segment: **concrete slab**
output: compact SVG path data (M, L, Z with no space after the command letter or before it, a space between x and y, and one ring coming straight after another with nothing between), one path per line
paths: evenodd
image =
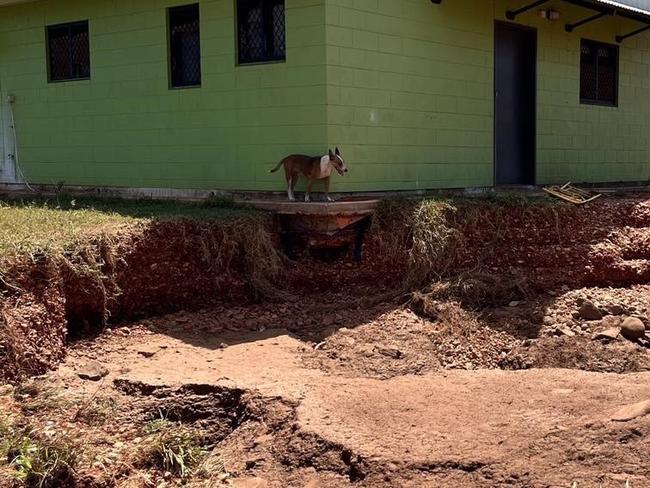
M372 214L378 206L381 200L377 199L368 199L358 200L354 199L331 202L293 202L287 201L254 199L256 200L246 200L245 203L254 207L272 211L282 215L325 215L329 216L336 215L354 215L363 216Z

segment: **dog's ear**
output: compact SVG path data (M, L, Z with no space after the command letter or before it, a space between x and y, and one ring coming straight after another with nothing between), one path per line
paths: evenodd
M329 156L330 160L334 160L335 159L335 155L332 152L330 148L328 151L329 152Z
M335 148L335 153L336 155L340 155L341 154L338 147Z

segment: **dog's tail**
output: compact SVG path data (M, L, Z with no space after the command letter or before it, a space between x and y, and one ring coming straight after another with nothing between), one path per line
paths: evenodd
M270 173L274 173L278 171L283 164L284 164L285 160L284 159L278 163L277 166L269 171Z

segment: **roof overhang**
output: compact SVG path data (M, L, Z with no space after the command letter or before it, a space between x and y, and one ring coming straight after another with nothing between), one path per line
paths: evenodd
M568 3L576 5L596 12L596 13L574 23L565 25L567 32L571 32L575 29L588 23L593 22L607 16L616 16L626 18L637 21L643 24L640 28L624 34L616 36L616 41L620 43L624 40L650 30L650 0L562 0ZM519 15L530 10L542 6L552 0L521 0L522 6L513 10L509 10L505 13L508 20L513 20ZM435 4L440 4L444 0L429 0Z
M643 22L650 22L650 0L563 0L567 2L612 15L624 17Z
M608 6L623 10L633 12L645 16L650 16L650 0L595 0L596 3L604 4Z

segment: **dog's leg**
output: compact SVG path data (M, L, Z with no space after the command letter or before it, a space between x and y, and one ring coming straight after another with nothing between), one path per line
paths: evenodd
M287 174L287 192L289 201L295 201L293 190L294 185L293 181L293 177L291 175Z
M313 182L313 178L309 177L307 183L307 188L305 196L305 202L309 202L311 201L310 196L312 190Z
M291 201L295 201L295 187L299 178L299 174L292 174L291 177L290 183L291 197Z
M330 190L330 186L331 178L329 177L325 179L325 197L326 201L331 202L333 201L331 197L329 195Z

